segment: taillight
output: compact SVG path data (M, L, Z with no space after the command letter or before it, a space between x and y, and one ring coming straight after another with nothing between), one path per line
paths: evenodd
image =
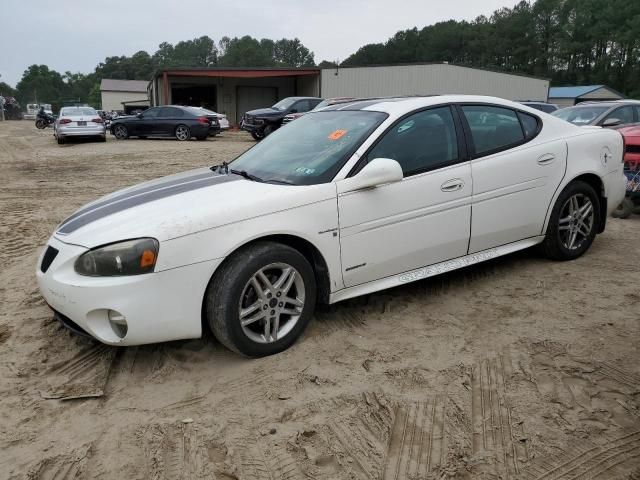
M65 119L60 119L59 122L61 124L66 124L71 123L71 120L69 119L63 118Z
M198 117L198 121L199 123L209 125L210 123L209 119L206 117Z
M102 124L103 122L103 120L102 119L98 117L99 118L95 118L91 120L94 123Z

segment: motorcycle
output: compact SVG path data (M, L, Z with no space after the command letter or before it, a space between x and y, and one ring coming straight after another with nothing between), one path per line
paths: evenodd
M45 113L44 114L38 113L36 119L35 124L36 128L41 129L43 129L47 127L55 122L55 117L52 115Z

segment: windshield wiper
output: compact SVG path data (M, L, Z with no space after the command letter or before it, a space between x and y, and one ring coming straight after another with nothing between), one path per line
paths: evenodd
M228 171L233 174L239 175L249 180L250 180L263 183L262 182L264 181L259 177L251 174L244 170L240 170L229 169Z
M258 182L264 182L264 180L257 176L251 174L244 170L229 169L229 165L225 160L221 165L215 166L210 167L210 170L215 171L219 173L229 174L230 173L244 177L246 179Z

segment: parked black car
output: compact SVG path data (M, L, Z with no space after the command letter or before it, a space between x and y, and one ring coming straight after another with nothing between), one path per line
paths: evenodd
M172 136L181 141L186 141L193 137L199 140L206 140L208 136L220 132L220 127L217 116L204 114L201 109L185 106L161 106L148 109L134 116L120 117L112 121L110 125L110 131L118 139L126 139L132 136L142 138L160 136Z
M286 115L294 113L302 113L307 112L315 108L323 99L315 97L289 97L280 101L271 107L249 111L244 114L241 124L241 128L251 134L255 140L259 140L265 137L281 126Z

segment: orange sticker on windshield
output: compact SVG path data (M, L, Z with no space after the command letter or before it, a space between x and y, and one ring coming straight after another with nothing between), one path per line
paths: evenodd
M340 129L338 130L336 130L333 132L328 136L328 139L333 140L337 140L344 136L347 132L346 130Z

